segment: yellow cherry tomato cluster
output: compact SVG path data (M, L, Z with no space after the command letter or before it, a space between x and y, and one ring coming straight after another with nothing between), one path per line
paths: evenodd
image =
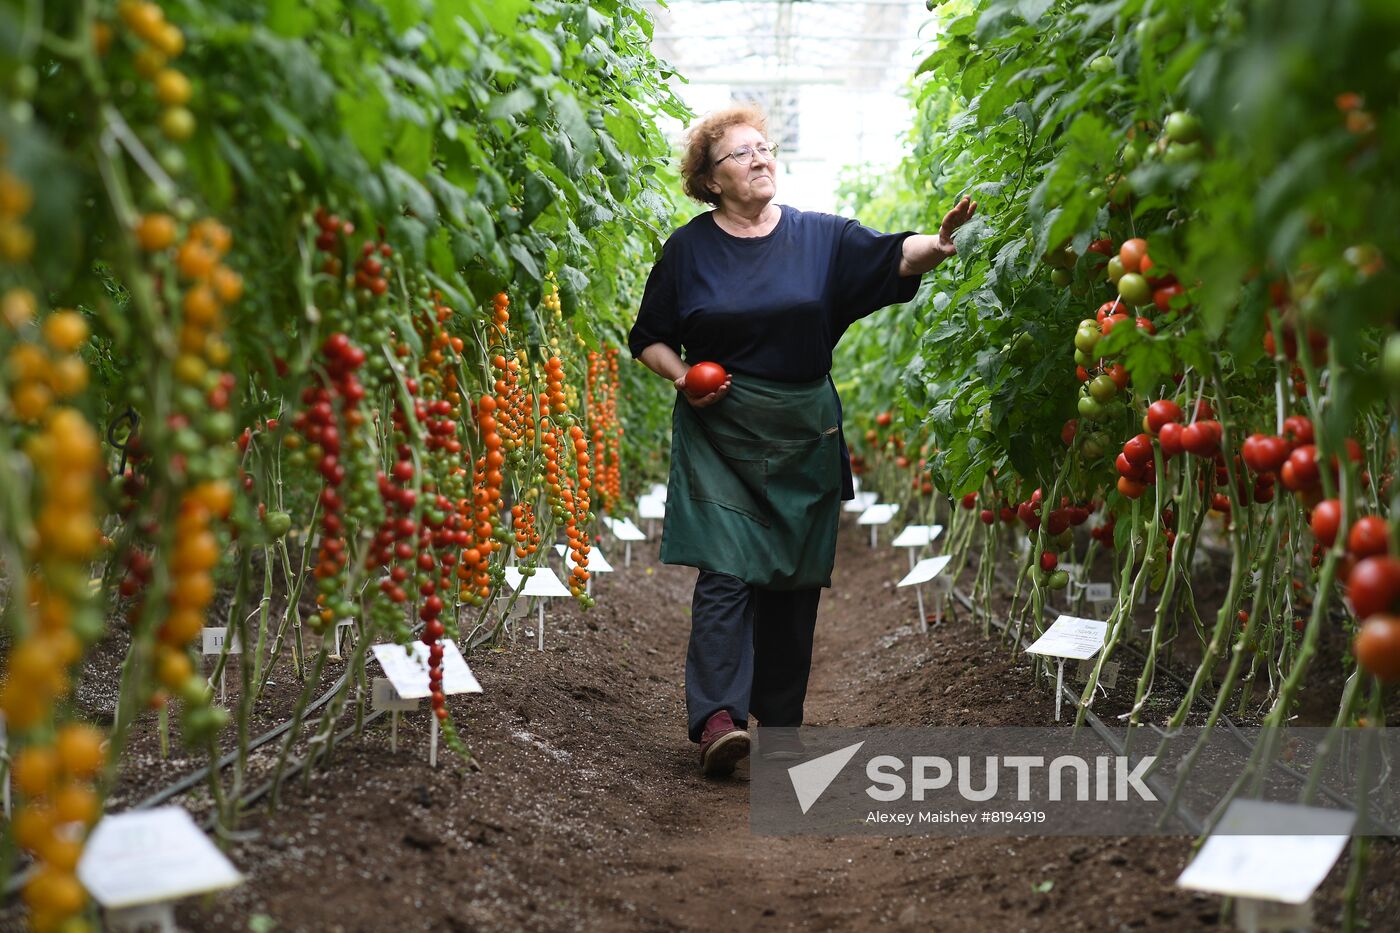
M208 698L203 677L195 672L187 647L202 632L207 610L215 595L214 570L222 554L212 524L215 518L227 517L233 503L233 492L228 483L220 480L197 484L182 496L176 526L170 570L171 577L167 614L157 632L154 665L157 680L165 689L181 696L187 703L197 707Z
M26 442L25 451L33 466L38 500L34 533L30 539L27 625L9 654L7 682L0 691L0 708L21 746L12 763L12 778L23 800L15 811L12 829L16 842L35 856L36 870L26 883L23 893L35 930L55 930L81 913L87 896L74 875L85 834L100 814L100 801L92 782L106 761L99 731L76 722L52 729L56 703L71 692L70 668L82 657L82 643L74 622L93 597L88 582L88 566L99 554L101 537L96 511L101 454L97 433L80 413L70 408L52 408L46 412L41 426ZM45 327L46 340L54 347L75 348L77 341L65 326ZM61 311L48 320L69 321Z
M559 288L553 272L548 272L546 278L548 287L544 294L543 303L546 310L550 312L553 320L557 322L562 320L562 305Z
M243 287L241 276L222 262L231 247L231 236L227 228L211 217L192 224L188 234L175 251L174 262L181 279L187 286L182 299L182 325L180 335L180 354L175 363L175 375L178 380L199 388L214 389L219 377L211 371L227 366L231 351L221 335L225 327L223 308L241 298Z
M159 124L162 134L173 142L183 142L193 136L197 122L187 106L194 94L188 76L169 65L185 51L185 37L180 29L167 21L160 6L149 0L123 0L118 6L118 15L137 42L134 64L137 73L150 82L155 96L162 108ZM103 26L94 31L99 52L105 52L111 41L110 32Z
M73 310L59 310L46 317L41 328L42 342L19 341L11 348L7 360L10 400L14 416L20 421L31 424L39 422L48 412L55 399L71 399L88 387L88 368L77 352L88 338L88 327L82 316ZM0 301L6 323L19 330L34 317L36 302L32 293L22 287L7 292Z
M33 191L26 182L6 169L0 169L0 259L14 263L26 262L32 256L34 245L34 234L23 221L33 205ZM4 154L3 143L0 143L0 157Z
M35 870L24 885L23 898L29 908L32 927L37 931L87 929L78 917L87 903L87 895L75 874L87 832L101 815L101 803L93 782L107 761L102 732L86 724L70 723L58 729L49 743L30 744L15 755L12 766L13 783L24 800L15 811L12 827L15 841L34 856Z

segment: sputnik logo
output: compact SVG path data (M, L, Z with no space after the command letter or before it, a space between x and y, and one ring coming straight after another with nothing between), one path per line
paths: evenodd
M808 812L848 763L865 743L863 741L789 768L788 773L803 814Z

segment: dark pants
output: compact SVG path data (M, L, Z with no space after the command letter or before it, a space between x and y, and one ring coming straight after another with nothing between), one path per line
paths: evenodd
M734 576L700 570L694 589L691 619L692 626L686 664L686 697L690 740L699 743L706 720L717 711L728 710L737 725L745 728L751 711L763 726L792 727L801 726L821 588L793 591L776 591L753 588Z

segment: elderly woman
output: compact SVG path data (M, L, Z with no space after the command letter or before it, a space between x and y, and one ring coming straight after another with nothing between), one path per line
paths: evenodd
M944 217L938 235L879 234L848 218L776 205L775 145L768 140L764 113L747 105L711 113L690 129L682 165L686 194L712 207L672 233L649 276L629 344L632 354L679 389L673 413L672 453L661 560L697 567L685 677L689 738L699 744L703 773L725 777L749 752L748 720L751 712L764 727L785 727L789 733L764 732L762 753L796 754L795 731L802 722L820 589L830 584L841 500L854 496L838 398L829 374L834 346L853 321L915 296L920 276L956 253L950 235L973 215L976 205L965 198ZM717 390L697 398L685 392L687 371L692 363L709 360L723 366L729 376Z

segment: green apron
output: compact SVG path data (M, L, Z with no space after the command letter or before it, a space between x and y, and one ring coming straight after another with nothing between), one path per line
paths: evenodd
M734 575L751 585L778 591L830 586L841 503L841 476L837 398L829 379L795 384L735 376L726 399L699 410L678 395L673 411L672 451L661 555L661 561Z

